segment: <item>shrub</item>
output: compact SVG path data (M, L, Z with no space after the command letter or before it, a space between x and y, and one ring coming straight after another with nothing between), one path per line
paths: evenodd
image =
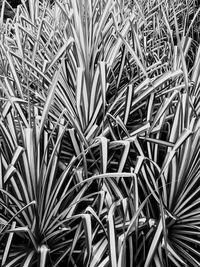
M197 35L193 27L197 22L200 10L196 8L195 1L120 1L77 0L55 1L54 6L47 1L25 1L18 6L14 18L4 22L1 16L0 67L0 142L0 220L1 224L0 239L2 246L0 250L0 258L4 267L31 266L113 266L199 266L199 195L200 191L199 174L199 84L200 49Z

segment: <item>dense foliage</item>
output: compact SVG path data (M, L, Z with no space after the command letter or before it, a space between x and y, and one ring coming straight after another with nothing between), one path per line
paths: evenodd
M196 1L126 0L56 0L54 5L46 0L29 0L18 6L14 14L5 20L6 1L2 2L0 25L0 186L0 259L2 267L57 266L119 267L124 266L150 267L177 266L200 266L200 100L200 80L199 9Z

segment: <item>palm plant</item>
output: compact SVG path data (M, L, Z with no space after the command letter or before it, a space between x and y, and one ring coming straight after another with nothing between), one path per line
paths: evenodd
M0 62L0 99L1 103L0 138L0 207L1 239L0 258L3 266L81 266L161 266L199 266L199 154L199 78L200 50L198 42L194 40L193 26L196 22L199 12L195 5L195 1L121 1L75 0L57 1L52 7L49 1L25 1L18 7L14 18L5 22L1 19Z

